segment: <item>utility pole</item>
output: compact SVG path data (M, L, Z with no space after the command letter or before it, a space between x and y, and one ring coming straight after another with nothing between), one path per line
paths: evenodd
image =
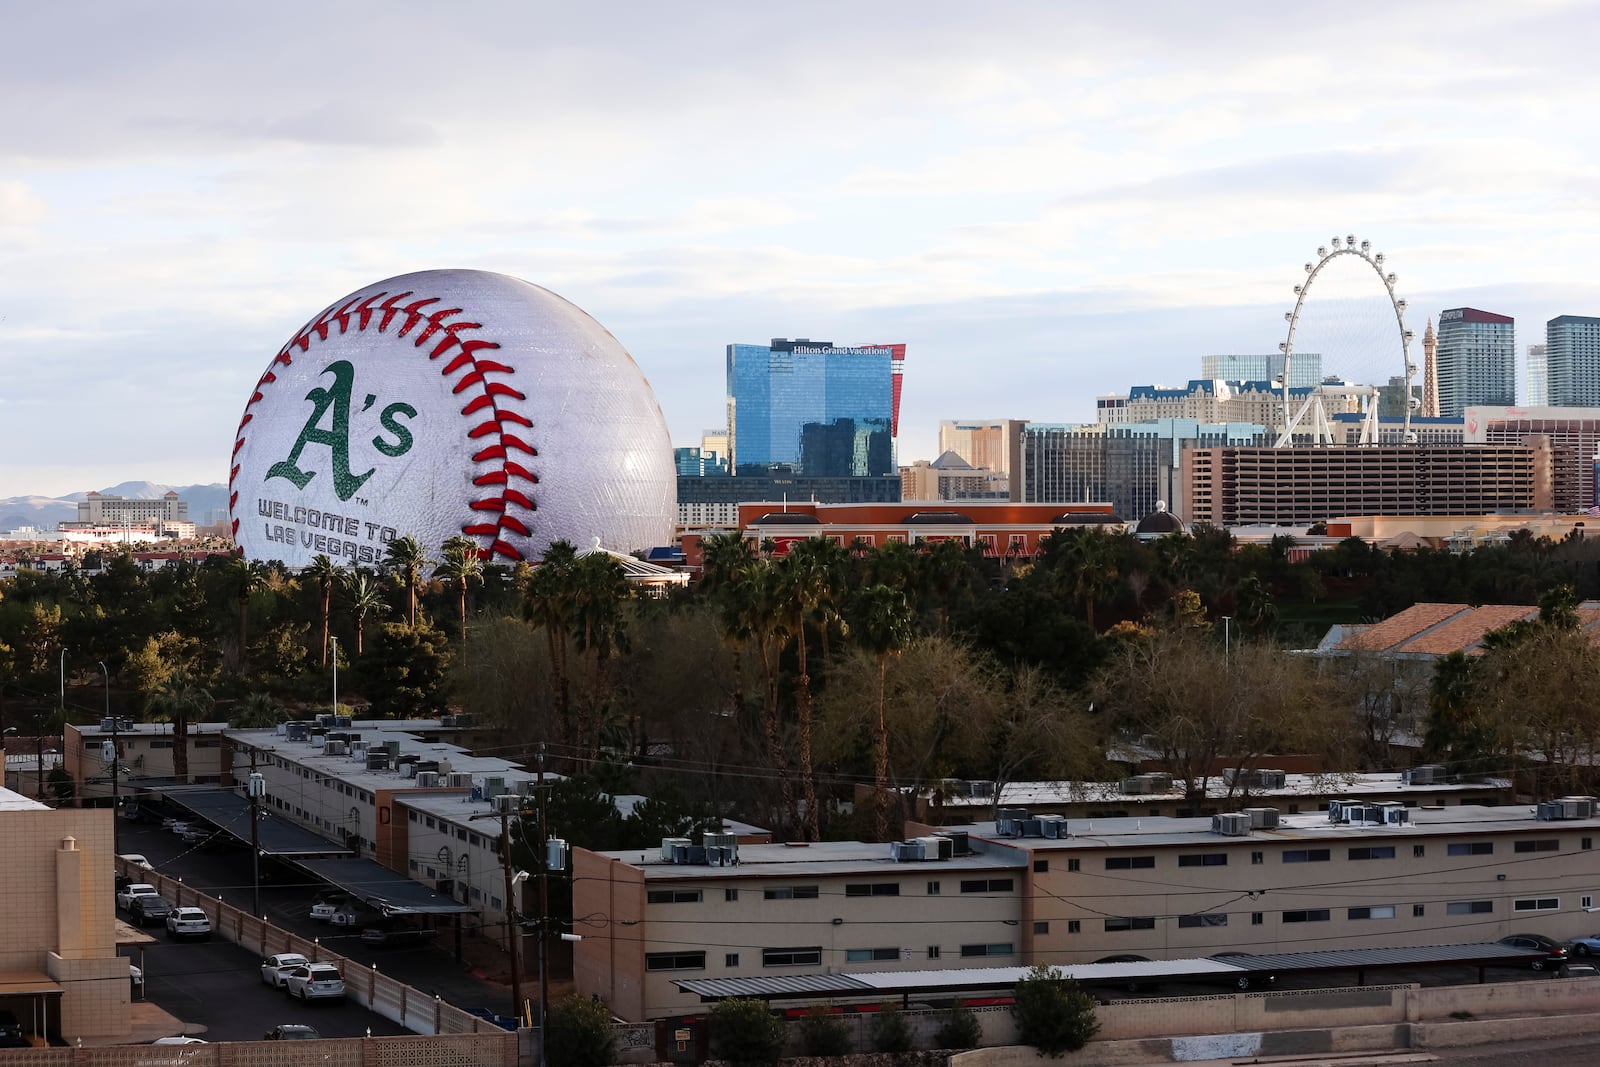
M548 892L549 858L548 853L548 832L546 822L546 800L544 784L545 743L540 741L537 758L538 841L537 852L540 915L537 932L540 993L539 1027L540 1039L539 1067L547 1067L546 1041L549 998L547 950L549 919Z
M338 656L336 635L330 635L330 641L332 645L332 704L331 713L337 717L338 711L337 688L337 660Z
M117 719L111 715L109 703L109 673L103 661L99 661L105 681L105 717L111 721L112 727L112 745L111 774L113 809L114 816L119 805L119 748L118 725Z
M259 805L260 799L264 792L264 776L256 771L256 750L251 750L251 771L249 775L247 792L249 801L253 887L252 915L262 916L260 900L259 857L260 853L258 835Z
M518 957L519 925L515 897L516 887L527 877L524 871L514 876L512 868L512 854L509 830L510 812L500 812L501 844L506 897L505 903L508 933L508 950L510 955L513 1014L521 1018L521 999Z

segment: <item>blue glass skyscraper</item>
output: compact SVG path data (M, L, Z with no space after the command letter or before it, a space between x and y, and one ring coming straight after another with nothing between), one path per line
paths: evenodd
M736 472L766 470L778 464L810 477L883 477L897 474L894 449L903 345L847 347L803 339L773 339L769 346L734 344L727 346L727 379L730 458Z

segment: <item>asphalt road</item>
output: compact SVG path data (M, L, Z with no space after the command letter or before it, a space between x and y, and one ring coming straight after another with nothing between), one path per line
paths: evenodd
M308 913L315 894L328 887L294 868L264 859L261 864L261 910L273 924L309 939L316 938L330 950L404 982L462 1008L485 1007L499 1013L510 1013L511 999L507 986L478 977L468 966L454 957L454 928L444 919L434 944L395 948L375 948L361 943L358 930L310 920ZM117 853L141 853L162 873L183 878L184 883L236 905L250 902L253 892L249 846L217 844L202 848L190 845L158 825L117 819ZM259 956L219 941L214 946L238 952L246 963L237 964L264 994L267 989L258 982ZM168 1008L157 985L148 984L147 996L182 1018L184 1013ZM275 1018L254 1030L255 1039L273 1023L300 1020ZM164 937L165 929L152 926L148 931ZM180 950L199 947L191 944L172 947ZM312 1013L319 1014L322 1006L312 1005Z

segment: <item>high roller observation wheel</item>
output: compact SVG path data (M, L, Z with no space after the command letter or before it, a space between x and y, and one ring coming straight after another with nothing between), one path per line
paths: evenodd
M1384 271L1384 253L1372 251L1370 241L1348 234L1344 239L1334 235L1329 245L1317 248L1318 261L1305 263L1306 281L1295 286L1296 302L1293 310L1285 313L1288 329L1286 339L1278 347L1285 357L1281 389L1284 429L1275 447L1290 447L1297 424L1315 408L1316 444L1334 442L1320 403L1321 386L1315 387L1297 413L1293 408L1290 387L1295 334L1307 299L1316 279L1329 264L1341 256L1355 256L1372 268L1383 285L1395 315L1404 368L1403 442L1412 444L1411 416L1421 402L1413 393L1413 380L1418 368L1411 360L1408 349L1415 335L1406 326L1404 318L1407 301L1396 296L1397 274ZM1378 444L1378 394L1373 386L1361 435L1361 444ZM1338 395L1351 395L1347 389Z

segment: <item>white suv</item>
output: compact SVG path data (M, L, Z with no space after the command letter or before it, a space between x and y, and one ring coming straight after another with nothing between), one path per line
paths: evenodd
M208 917L202 909L195 907L181 907L173 910L167 917L166 924L170 936L175 939L182 938L195 938L209 940L212 928Z
M281 953L264 958L260 968L261 978L264 983L279 989L285 987L287 974L294 969L308 965L310 961L306 956L296 953Z
M342 976L334 965L323 963L314 963L289 970L286 976L285 987L290 996L297 996L304 1000L315 999L337 999L345 997L345 988Z

